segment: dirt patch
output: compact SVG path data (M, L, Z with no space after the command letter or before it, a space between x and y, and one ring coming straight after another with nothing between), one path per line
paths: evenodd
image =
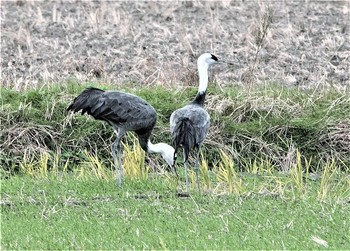
M273 19L262 48L259 52L258 63L253 75L254 81L258 83L268 81L311 88L326 85L348 86L350 82L349 1L226 1L204 2L142 2L132 3L126 2L44 1L21 1L1 1L1 86L12 87L20 89L75 79L79 81L99 81L118 84L133 82L148 85L152 84L173 85L196 85L196 59L202 52L212 52L220 58L233 62L233 66L215 66L211 76L220 84L244 83L244 75L252 64L256 50L256 34L262 16L268 7L272 9Z

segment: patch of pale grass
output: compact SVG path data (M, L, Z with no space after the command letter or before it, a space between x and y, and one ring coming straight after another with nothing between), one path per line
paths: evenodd
M79 178L90 178L92 177L99 180L104 179L110 179L111 172L109 168L108 170L103 163L97 155L93 153L91 153L84 149L83 153L83 157L87 158L86 159L78 168L76 171L78 179Z
M207 195L219 196L233 194L240 196L272 196L287 200L315 198L322 202L327 202L348 203L350 191L349 189L350 177L339 170L338 163L333 160L323 166L323 171L319 174L315 173L311 173L308 167L309 162L302 159L298 151L296 162L288 174L282 172L277 172L272 163L256 160L253 161L250 168L247 167L248 172L243 173L239 173L237 167L232 159L222 150L220 152L220 158L215 166L209 168L208 163L203 155L201 156L200 179L201 190ZM95 154L84 150L81 155L82 161L72 166L71 162L58 154L54 155L43 151L39 156L35 156L27 154L24 159L20 164L20 172L31 177L38 179L46 179L50 177L64 177L67 173L83 180L115 180L115 171L113 165L107 165ZM125 144L123 157L124 165L124 173L127 179L132 180L146 180L150 178L149 174L150 166L144 163L145 154L138 144ZM160 179L178 187L184 184L173 175L164 173L152 174L152 180L156 181ZM189 176L192 184L191 191L197 191L195 172L190 168Z
M122 143L123 147L123 156L122 160L124 167L124 172L126 176L132 179L139 179L144 180L148 178L148 175L150 167L146 165L145 164L145 153L143 149L141 147L138 142L138 139L134 136L130 134L129 133L129 137L131 137L131 144Z
M307 192L307 188L306 190L310 166L310 162L305 159L303 160L299 151L296 151L296 157L295 162L292 166L292 168L290 171L291 179L295 186L298 194L303 195Z
M217 167L214 167L216 174L215 174L218 181L224 183L228 187L228 191L231 193L237 194L237 195L241 194L244 190L243 183L242 179L239 177L237 172L233 161L225 152L221 150L220 153L220 161Z
M296 116L303 113L303 108L302 104L293 101L289 99L285 99L281 97L276 97L274 98L262 95L258 91L257 93L243 94L235 98L224 98L220 95L208 95L206 101L207 105L207 109L213 113L218 113L222 116L226 116L232 118L233 122L240 123L250 119L251 114L255 114L260 116L262 120L269 116L277 118L283 118L287 114L291 116ZM239 101L235 100L239 99Z

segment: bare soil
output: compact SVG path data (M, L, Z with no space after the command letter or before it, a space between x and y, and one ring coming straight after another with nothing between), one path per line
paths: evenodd
M119 84L134 82L146 85L159 84L168 86L175 85L196 85L196 59L202 52L210 52L225 60L232 62L232 66L219 65L214 67L211 77L221 84L244 84L247 71L252 66L257 50L257 37L262 18L268 7L272 10L273 18L262 47L258 52L258 61L252 76L255 83L274 82L285 85L310 88L333 85L341 87L350 86L350 46L349 41L350 1L224 1L206 2L192 1L146 2L129 2L111 1L107 2L73 1L19 1L1 1L1 86L20 89L67 81L72 78L81 81L96 81Z

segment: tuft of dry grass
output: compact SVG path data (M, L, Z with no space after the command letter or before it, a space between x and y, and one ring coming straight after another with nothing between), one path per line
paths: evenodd
M265 45L269 30L273 20L273 10L268 6L261 11L259 19L252 25L251 32L254 39L254 43L255 51L252 61L249 66L246 72L243 73L241 78L244 83L246 83L250 86L256 81L255 72L260 60L260 55L259 55L261 51Z
M0 136L3 140L0 145L1 150L1 154L7 153L8 155L15 156L23 156L25 153L29 155L39 155L43 152L51 151L50 146L55 149L59 149L57 142L57 136L58 134L56 130L50 126L27 123L19 123L9 127L7 127L2 130Z

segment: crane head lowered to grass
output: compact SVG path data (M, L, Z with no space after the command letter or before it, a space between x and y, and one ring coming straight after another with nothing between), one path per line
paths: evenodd
M116 134L116 139L112 145L112 154L116 172L118 186L122 185L123 175L121 139L127 131L133 131L137 136L140 144L143 150L148 153L159 153L168 164L169 166L173 166L174 162L174 148L166 143L159 143L155 144L151 143L150 139L152 131L156 123L157 117L155 109L146 101L135 95L118 91L106 91L93 87L85 89L81 94L77 96L67 109L76 112L86 113L95 119L105 121L112 126Z
M179 147L183 148L186 182L186 189L188 192L188 158L191 150L194 149L195 155L195 164L194 168L196 176L197 187L200 191L199 176L198 178L199 160L199 156L200 148L204 141L208 132L210 124L210 116L204 107L204 103L208 84L208 70L209 66L218 63L232 64L227 62L219 60L216 56L210 53L205 53L200 55L197 61L197 64L199 76L199 85L198 92L194 100L187 105L173 112L170 118L170 128L172 136L172 144L174 147L174 159L176 159L176 155ZM173 169L176 170L175 163Z

